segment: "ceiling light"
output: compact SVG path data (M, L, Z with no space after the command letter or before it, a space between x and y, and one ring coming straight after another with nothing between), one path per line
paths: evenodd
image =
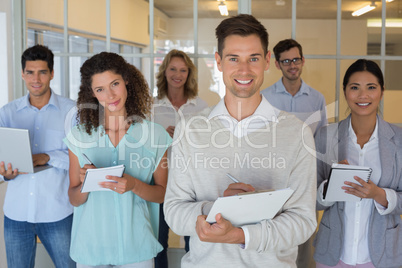
M386 27L389 28L402 28L402 19L387 19L386 22ZM382 27L382 20L380 19L368 19L367 22L367 27Z
M395 0L386 0L386 2L393 2Z
M223 2L221 2L218 7L220 12L221 16L227 16L229 15L227 7L225 3Z
M357 10L352 13L352 16L359 16L368 12L376 8L376 6L374 2L371 3L371 4L361 8Z

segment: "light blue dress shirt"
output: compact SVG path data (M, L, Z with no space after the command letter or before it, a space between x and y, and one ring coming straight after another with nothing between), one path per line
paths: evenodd
M70 254L73 260L78 263L92 266L99 265L120 265L145 261L154 258L162 248L158 241L159 204L146 201L130 191L123 194L119 194L113 191L96 191L89 193L87 201L83 204L74 208L74 213ZM106 167L124 164L126 173L148 184L153 184L152 176L165 152L173 141L163 127L157 124L144 120L131 126L118 145L114 147L102 126L92 131L91 135L87 134L83 126L73 128L64 141L72 152L78 157L80 167L87 163L82 154L84 153L93 163L97 167Z
M321 93L307 85L303 80L299 91L293 96L286 90L281 78L278 82L260 92L268 101L271 104L276 108L293 114L310 126L314 134L314 135L319 128L327 124L326 107L326 103L324 97Z
M14 179L8 182L7 190L4 205L4 214L9 218L16 221L26 221L32 223L38 223L53 222L61 220L68 216L73 212L73 208L70 203L68 196L69 178L68 173L69 163L67 146L63 143L63 139L71 128L75 117L75 102L69 99L59 96L52 92L48 104L41 108L40 110L30 104L29 99L29 94L23 97L11 102L0 109L0 127L7 127L25 129L29 130L32 154L47 153L50 158L48 164L54 166L38 173L30 174L20 174Z

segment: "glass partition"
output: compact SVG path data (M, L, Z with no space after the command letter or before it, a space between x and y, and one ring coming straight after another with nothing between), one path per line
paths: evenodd
M143 72L155 93L155 75L165 54L174 48L182 50L189 54L195 63L199 72L200 94L210 103L216 103L215 95L222 97L225 91L220 72L217 70L214 58L216 47L215 28L226 17L219 14L220 1L186 1L154 0L152 8L149 1L93 0L68 0L68 10L64 10L65 1L37 0L26 0L26 33L27 47L37 43L49 46L55 53L55 77L51 85L55 91L75 99L79 84L79 68L86 59L95 53L107 50L121 54ZM339 114L339 119L344 118L344 106L341 85L342 77L348 65L358 58L365 57L378 61L384 72L387 92L384 98L384 116L388 118L399 111L393 101L402 89L402 82L398 72L402 66L402 29L399 19L399 10L402 0L396 0L382 6L382 1L375 1L376 7L368 13L358 16L352 16L352 12L363 6L363 2L347 0L311 0L302 2L286 0L264 1L250 0L251 13L261 21L269 32L269 50L280 40L293 37L301 43L306 60L302 77L307 83L323 93L328 104L339 103L339 108L329 112ZM272 57L270 69L266 73L262 89L274 83L281 77L281 72L275 68L275 61ZM239 1L222 1L227 8L230 17L239 13ZM382 8L386 9L386 28L383 36L381 25ZM65 34L64 19L68 15L67 35L68 39L66 51L64 39ZM153 21L153 36L150 36L149 21ZM150 18L150 8L153 9L153 18ZM402 123L402 118L391 119ZM340 30L340 40L336 39ZM342 22L336 21L339 15Z

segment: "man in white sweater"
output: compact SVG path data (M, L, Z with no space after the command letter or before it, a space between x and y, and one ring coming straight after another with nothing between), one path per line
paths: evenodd
M297 246L307 240L316 228L315 206L316 190L316 166L313 136L310 128L293 115L275 109L259 92L264 79L264 73L269 67L268 34L264 26L251 15L243 14L223 20L215 30L218 41L218 51L215 55L218 68L223 74L223 78L226 88L226 95L216 106L206 110L188 121L182 121L175 128L175 142L172 148L169 177L164 206L166 221L175 233L190 236L190 250L182 259L182 267L296 267ZM218 214L214 224L207 223L206 218L215 200L219 197L258 190L291 188L295 191L278 214L272 219L237 227ZM226 177L227 172L239 179L240 183L234 183ZM259 204L264 207L270 204Z

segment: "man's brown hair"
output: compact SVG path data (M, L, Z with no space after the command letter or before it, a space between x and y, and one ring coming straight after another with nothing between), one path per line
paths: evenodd
M221 58L224 47L224 42L226 38L231 35L237 35L245 37L255 34L260 38L261 42L264 52L264 58L268 51L268 33L266 29L254 16L246 14L242 14L235 16L231 17L224 20L218 25L215 32L218 43L218 52Z

